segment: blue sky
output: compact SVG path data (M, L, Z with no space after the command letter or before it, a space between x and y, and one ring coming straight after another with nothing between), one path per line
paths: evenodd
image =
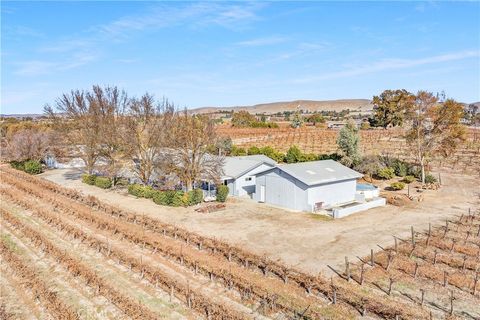
M414 92L421 89L437 92L444 90L448 96L464 102L480 102L480 2L140 2L1 2L1 113L40 113L46 103L53 103L56 97L72 89L85 89L94 84L119 85L131 95L139 95L147 91L160 98L164 95L181 107L228 106L300 99L314 99L369 98L385 89L404 88Z

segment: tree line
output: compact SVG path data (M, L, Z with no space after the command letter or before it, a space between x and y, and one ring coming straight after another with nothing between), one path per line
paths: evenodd
M124 169L131 170L144 185L152 185L165 181L167 176L175 176L187 191L193 189L196 183L205 180L218 182L222 174L223 160L222 156L208 156L206 147L216 143L217 138L212 120L206 116L190 115L186 110L181 110L167 100L158 101L147 92L139 98L128 96L126 92L114 86L102 86L94 85L91 90L75 90L62 94L52 105L48 105L43 109L50 120L56 135L56 145L61 145L68 157L77 157L83 160L87 173L99 172L111 179L114 185Z

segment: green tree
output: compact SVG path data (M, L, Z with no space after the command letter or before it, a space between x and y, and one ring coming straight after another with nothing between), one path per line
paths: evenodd
M247 151L248 155L256 155L260 154L260 150L259 148L255 146L250 146L252 147L249 147Z
M309 123L312 123L314 126L319 123L325 123L325 118L319 113L315 113L311 115L305 120Z
M257 121L255 117L253 115L246 111L239 111L233 113L232 120L231 119L232 126L237 127L250 127L253 123Z
M425 170L427 164L433 155L438 155L446 158L454 152L459 144L465 140L465 128L460 122L463 115L463 106L451 98L440 104L438 98L430 92L422 91L418 91L415 102L415 109L410 116L410 127L406 135L407 142L414 148L417 160L421 169L421 180L424 184L426 175Z
M297 146L293 145L288 150L285 156L285 162L288 163L294 163L303 161L304 156L300 149Z
M291 127L294 128L300 128L302 126L303 122L303 121L302 117L301 117L299 112L296 112L291 122Z
M342 153L342 157L341 162L345 165L350 166L354 165L358 163L360 159L359 146L360 138L358 130L354 122L350 121L340 130L337 140L337 144Z
M373 96L374 114L372 123L385 129L389 126L401 126L412 109L415 99L414 95L404 89L400 90L385 90L378 96Z

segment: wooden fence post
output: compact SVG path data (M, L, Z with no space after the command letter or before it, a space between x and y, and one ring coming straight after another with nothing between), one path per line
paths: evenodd
M374 256L373 249L371 249L371 257L370 261L372 268L374 265Z
M453 302L455 299L454 294L452 289L450 296L450 315L453 315L454 309Z
M362 261L361 268L360 283L360 285L363 285L364 281L364 273L365 269L365 265Z
M351 281L350 280L350 268L348 258L349 257L345 256L345 273L347 282Z
M415 247L415 234L413 226L411 226L411 242L413 247Z
M388 295L391 295L392 288L393 286L394 280L393 278L389 278L389 284Z

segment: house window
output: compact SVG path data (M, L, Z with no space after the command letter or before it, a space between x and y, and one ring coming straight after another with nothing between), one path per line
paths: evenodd
M247 177L246 176L245 181L251 181L252 179L252 177Z

